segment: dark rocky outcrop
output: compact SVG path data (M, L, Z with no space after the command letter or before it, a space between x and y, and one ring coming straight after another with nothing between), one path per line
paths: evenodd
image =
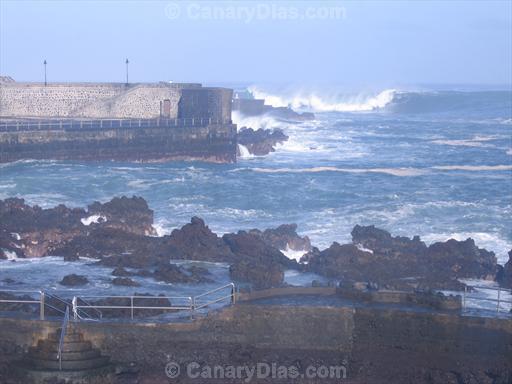
M61 285L70 286L81 286L86 284L90 281L84 276L75 274L69 274L71 275L66 275L60 282Z
M152 236L153 213L142 198L121 197L106 203L93 203L86 209L70 209L62 205L49 209L28 206L22 199L8 199L0 202L0 257L5 258L15 251L18 257L60 255L70 261L83 257L97 258L100 264L114 268L113 276L126 278L134 274L172 283L197 283L211 281L211 277L198 267L187 269L171 264L171 260L187 260L229 263L231 276L235 280L252 284L256 289L282 285L285 269L304 269L338 280L373 282L380 286L398 289L407 288L435 288L460 289L463 285L456 280L462 278L474 278L493 279L497 276L501 284L510 287L511 261L503 268L498 266L493 253L477 247L472 239L462 241L450 240L428 246L417 236L411 238L396 236L373 226L356 226L352 232L352 244L341 245L337 243L322 251L312 247L308 238L299 236L295 223L261 231L256 229L218 236L199 217L193 217L189 223L163 237ZM310 251L303 259L307 265L288 259L279 249ZM133 268L130 272L124 268Z
M238 133L238 144L244 145L251 154L259 156L263 156L275 151L275 147L278 143L282 143L288 140L288 136L280 129L262 129L254 130L251 128L242 127Z
M499 272L498 277L497 279L500 284L501 285L507 288L512 289L512 251L511 249L508 253L509 259L502 269Z
M302 237L297 234L297 224L284 224L274 229L267 229L263 231L256 229L250 230L249 233L260 237L267 244L280 250L285 250L288 248L295 251L301 251L308 252L312 249L310 239L306 236Z
M266 243L261 236L244 231L240 231L236 234L227 234L223 236L223 240L230 248L237 258L237 262L233 264L230 269L230 274L233 280L251 282L256 289L275 287L283 284L284 274L284 269L289 268L297 268L298 266L296 262L289 259L281 252L276 248Z
M233 280L241 282L251 282L253 289L262 289L274 287L277 287L283 284L284 276L284 269L278 264L271 264L267 266L251 261L243 261L230 266L230 275Z
M206 261L217 262L235 261L236 257L222 239L212 232L208 226L206 226L203 220L197 217L192 217L191 222L178 229L174 230L169 237L165 237L165 244L173 250L172 257L175 259L180 259Z
M435 243L428 247L416 236L411 239L404 237L393 237L387 232L372 226L366 227L356 226L352 232L353 244L342 245L335 243L323 252L315 249L304 257L304 261L308 262L308 269L326 276L351 281L367 281L377 283L381 286L389 288L402 289L409 287L422 288L460 289L464 286L456 280L460 278L472 278L493 279L498 269L496 257L493 253L477 247L472 239L458 241L451 239L445 242Z
M102 227L119 229L129 233L141 235L156 235L156 231L153 227L153 211L148 206L147 202L141 197L134 196L130 198L123 196L113 198L110 202L102 203L96 202L88 206L88 214L100 216L103 221Z
M60 255L60 251L64 250L63 255L71 260L81 255L76 252L65 252L67 244L79 236L87 237L90 231L97 229L117 229L127 234L150 235L154 234L153 224L153 213L148 207L144 199L137 197L123 197L114 199L106 203L94 203L88 207L88 211L80 208L68 208L63 205L48 209L27 205L23 199L13 198L0 201L0 248L16 253L18 257L38 257L52 255ZM7 256L2 252L3 258Z

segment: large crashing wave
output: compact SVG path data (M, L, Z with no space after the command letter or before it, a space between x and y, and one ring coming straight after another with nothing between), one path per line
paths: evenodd
M391 102L392 102L397 91L394 89L387 89L377 93L368 94L368 93L353 95L343 95L334 93L330 94L304 91L294 92L285 91L280 94L275 94L267 91L257 86L252 86L248 88L255 98L265 100L265 104L275 107L290 107L296 110L305 110L317 112L358 112L371 111L383 108Z
M309 91L293 89L279 89L275 91L259 86L252 86L247 89L258 99L264 99L266 104L276 107L290 107L296 110L306 110L316 112L360 112L383 111L394 113L415 114L436 113L459 114L463 112L466 117L473 116L495 119L491 123L510 125L512 116L502 117L502 111L511 108L512 92L503 90L493 91L435 91L429 90L399 91L395 89L388 89L377 92L365 92L354 94L342 93L328 89Z

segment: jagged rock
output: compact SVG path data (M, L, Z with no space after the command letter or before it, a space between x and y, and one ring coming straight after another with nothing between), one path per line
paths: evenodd
M260 236L243 231L240 231L236 234L226 234L222 238L232 251L237 257L237 261L231 265L230 274L234 280L248 282L258 289L278 286L282 284L284 279L284 269L297 267L297 263L289 259L281 252L276 248L271 246L264 242Z
M96 216L101 220L99 224L105 227L119 229L123 231L140 235L156 235L156 232L152 225L153 223L153 211L148 206L147 202L141 197L134 196L130 198L124 196L113 198L111 201L104 203L95 202L88 206L88 216Z
M87 284L89 282L87 278L85 276L73 274L71 274L64 276L64 277L60 282L61 285L70 286L79 286Z
M497 279L500 284L501 285L507 288L512 288L512 251L511 249L508 253L509 259L502 269L501 267L501 269Z
M142 235L154 235L153 222L153 213L148 207L144 199L136 197L129 198L122 197L113 199L109 202L103 204L96 202L89 206L87 211L80 208L68 208L63 205L48 209L43 209L38 206L28 206L23 199L13 198L0 200L0 247L10 251L15 251L19 257L39 257L59 254L63 247L78 236L86 237L91 229L104 228L118 229L124 232ZM71 253L63 254L70 261L75 260L81 255Z
M224 242L206 226L203 220L197 217L193 217L190 223L185 225L180 229L173 230L170 236L165 242L174 250L172 255L174 259L180 259L204 261L218 262L235 261L235 256Z
M129 286L136 287L140 286L140 284L133 280L129 278L125 277L117 277L112 280L112 284L114 285L121 286Z
M285 250L288 248L295 251L301 251L308 252L312 249L310 239L306 236L302 237L297 234L297 224L284 224L274 229L265 229L263 232L257 229L250 230L248 233L260 236L264 242L280 250Z
M416 236L411 239L404 237L393 237L387 232L372 226L366 227L356 226L352 232L353 244L340 245L334 242L328 249L321 251L314 249L301 260L308 263L307 269L326 276L351 281L367 281L375 282L386 288L400 289L415 288L461 289L465 286L456 279L461 278L494 278L498 269L496 257L493 253L477 247L472 239L457 241L452 239L442 243L435 243L428 247Z
M275 147L278 143L282 143L288 140L288 136L280 129L262 129L254 130L251 128L242 127L238 133L238 143L246 147L250 153L259 156L263 156L275 151Z
M284 272L282 266L278 264L263 265L259 263L250 261L241 261L241 262L231 265L230 270L230 275L233 280L241 282L249 282L254 289L262 289L274 287L277 287L283 284L284 276Z
M204 282L201 277L202 276L189 274L182 268L174 264L164 264L157 267L152 276L157 280L166 282L171 283L195 283Z

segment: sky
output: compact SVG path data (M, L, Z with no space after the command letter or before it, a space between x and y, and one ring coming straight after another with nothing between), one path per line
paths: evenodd
M512 1L326 1L77 1L40 1L0 0L0 74L10 76L19 81L44 81L43 60L47 60L48 81L125 81L125 61L128 57L130 82L159 81L191 81L207 83L247 82L323 84L349 84L353 86L384 86L428 84L462 84L510 86L512 82Z

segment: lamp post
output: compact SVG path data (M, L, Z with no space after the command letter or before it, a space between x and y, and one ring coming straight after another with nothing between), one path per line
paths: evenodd
M47 85L47 62L45 58L43 65L44 63L44 81L46 87Z
M128 72L128 68L129 62L128 57L125 62L126 66L126 85L128 85L129 81Z

